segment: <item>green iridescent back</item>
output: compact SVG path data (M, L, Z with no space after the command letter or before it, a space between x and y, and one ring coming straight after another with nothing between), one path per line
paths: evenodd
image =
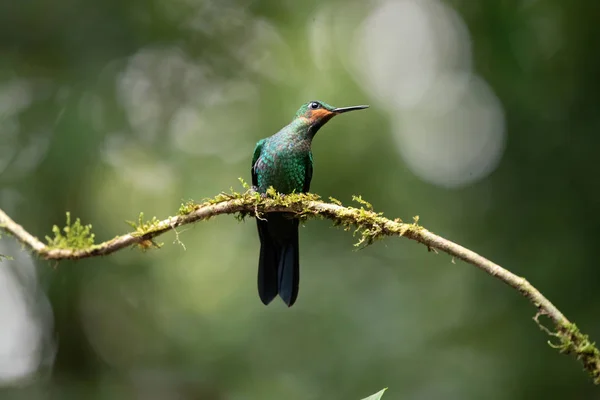
M256 146L253 159L253 185L257 187L259 192L264 193L271 185L280 193L288 194L294 192L305 192L309 190L313 163L311 150L311 138L308 132L308 125L296 120L271 137L259 141Z

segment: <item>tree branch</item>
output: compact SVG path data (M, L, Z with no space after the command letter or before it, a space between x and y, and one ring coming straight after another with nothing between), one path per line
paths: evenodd
M358 197L353 198L363 205L359 208L345 207L335 199L324 203L318 196L311 194L296 194L281 196L271 190L266 197L253 192L221 194L200 204L188 203L181 206L179 215L160 221L155 218L145 223L141 214L139 224L133 224L135 231L98 244L93 244L93 236L90 232L91 226L82 227L78 219L72 226L68 217L64 235L54 226L55 239L48 238L49 244L45 244L29 233L0 209L0 228L15 237L39 257L49 260L77 259L110 254L126 247L137 245L145 248L155 245L153 238L178 227L223 214L237 214L241 218L250 215L258 217L264 213L285 211L295 214L297 218L318 217L329 219L348 230L352 228L362 236L357 245L367 245L385 236L400 236L422 243L430 249L437 249L473 265L517 290L535 306L537 311L533 319L543 331L555 338L558 343L549 345L563 353L574 355L591 375L595 384L600 384L600 353L596 346L545 297L525 279L514 274L469 249L441 237L418 225L418 218L412 223L405 223L398 219L391 220L373 211L370 204ZM547 328L538 320L540 316L547 316L554 326L554 332Z

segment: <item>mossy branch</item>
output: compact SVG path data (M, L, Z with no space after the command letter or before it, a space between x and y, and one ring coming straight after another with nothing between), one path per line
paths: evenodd
M154 219L144 222L142 213L137 223L130 223L135 228L132 232L95 245L90 225L82 225L78 219L72 226L67 214L67 226L62 231L56 226L53 230L55 236L45 244L30 234L0 210L0 229L12 235L37 255L47 260L78 259L109 254L133 245L145 248L160 246L153 242L153 238L181 226L223 214L236 214L239 219L249 215L259 217L265 213L283 211L293 213L299 218L318 217L332 220L334 224L359 234L358 246L365 246L385 236L400 236L424 244L428 249L439 250L473 265L517 290L536 307L537 312L533 318L540 328L555 339L557 343L548 342L553 348L557 348L561 353L574 355L591 375L595 384L600 384L600 350L545 297L525 279L516 275L474 252L439 236L418 225L418 216L412 224L399 219L391 220L373 211L371 205L358 196L353 199L361 204L360 208L342 206L339 201L324 202L315 194L295 194L282 196L271 190L264 197L251 190L241 193L231 191L197 204L192 201L181 205L178 215L162 220ZM552 331L539 321L539 316L546 316L555 327Z

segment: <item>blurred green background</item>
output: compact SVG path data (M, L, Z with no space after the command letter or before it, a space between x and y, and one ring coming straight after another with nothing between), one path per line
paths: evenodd
M0 207L37 237L44 237L54 224L63 225L66 211L94 226L97 242L125 232L141 210L148 217L174 215L182 201L213 196L250 178L250 161L255 142L285 126L303 102L318 98L336 106L368 103L372 109L336 118L320 131L314 142L315 171L311 190L347 203L358 193L387 215L410 221L417 214L425 227L486 256L531 281L592 339L600 339L600 271L597 260L600 190L596 157L600 142L600 52L600 6L588 0L467 1L407 0L358 1L227 0L119 1L63 0L54 2L4 0L0 6ZM361 251L353 251L354 238L324 221L309 221L301 231L301 288L297 304L288 310L279 299L265 308L257 296L256 277L259 244L254 221L224 216L180 229L181 247L171 233L160 238L165 248L144 253L129 248L107 257L58 264L32 259L12 238L2 237L0 251L15 258L0 264L0 399L359 399L388 386L384 399L468 399L597 398L597 390L579 364L546 345L547 336L531 321L535 309L515 291L470 266L402 239L387 239Z

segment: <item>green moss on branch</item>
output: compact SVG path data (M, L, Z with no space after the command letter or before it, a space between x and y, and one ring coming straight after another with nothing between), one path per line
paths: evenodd
M575 324L571 323L560 326L556 334L561 343L555 345L549 342L549 344L553 347L558 349L561 353L573 355L582 362L585 370L590 372L595 384L600 384L600 352L594 342L590 342L588 335L583 334Z
M245 191L240 193L233 190L205 200L200 203L188 202L182 204L175 216L159 221L155 216L147 222L140 213L137 222L130 223L134 231L99 244L94 244L94 235L91 231L91 225L82 225L78 218L72 225L68 212L66 225L62 230L53 226L54 238L47 237L48 245L42 243L9 218L4 212L0 209L0 229L11 234L41 257L54 260L77 259L110 254L126 247L137 246L143 249L160 246L154 242L154 238L177 227L224 214L234 214L239 220L249 216L264 218L264 214L271 212L286 212L297 218L322 218L331 220L333 224L347 230L353 230L358 239L356 246L364 247L385 236L402 236L425 245L428 250L445 252L452 256L452 263L456 258L467 262L509 285L529 300L539 311L534 318L539 325L538 317L545 314L554 324L554 332L540 325L548 334L560 340L555 346L561 353L574 355L591 375L595 383L600 384L600 353L595 345L546 298L525 279L516 275L474 252L439 236L420 226L418 217L414 217L414 223L405 223L399 219L391 220L372 210L372 205L358 196L352 197L361 207L344 207L336 198L324 203L319 196L311 193L281 195L271 188L264 195L251 190L242 180Z
M52 249L68 249L72 250L89 248L94 246L94 240L95 236L92 232L92 224L82 225L80 220L78 217L72 225L71 220L70 212L66 212L66 225L61 229L56 225L53 226L52 230L54 237L46 236L48 244L47 246Z

